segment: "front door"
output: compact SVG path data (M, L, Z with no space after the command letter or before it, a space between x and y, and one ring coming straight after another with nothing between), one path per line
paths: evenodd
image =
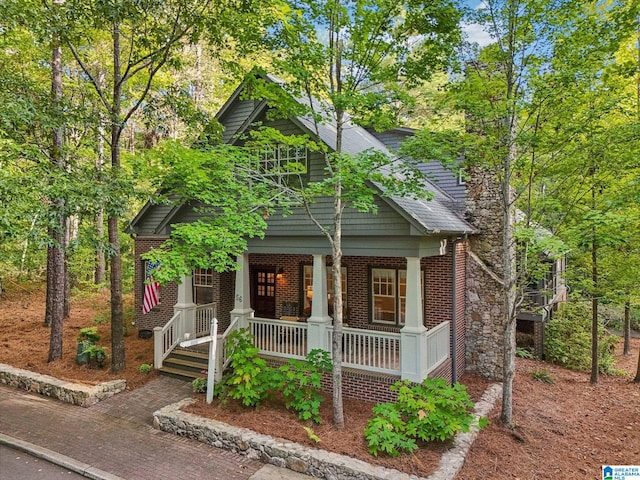
M257 267L253 270L252 287L252 306L255 311L255 316L261 318L275 318L276 308L275 298L276 282L276 273L275 268L261 267Z

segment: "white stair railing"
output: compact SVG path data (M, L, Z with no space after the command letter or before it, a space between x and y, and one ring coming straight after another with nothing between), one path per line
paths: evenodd
M176 312L174 315L164 327L154 327L154 369L162 369L163 361L178 344L182 339L183 333L182 316L182 312Z
M231 359L226 354L226 344L230 334L238 329L239 317L234 317L229 326L224 333L218 335L217 339L216 354L216 369L215 374L216 376L215 381L217 382L221 380L224 369L229 365Z

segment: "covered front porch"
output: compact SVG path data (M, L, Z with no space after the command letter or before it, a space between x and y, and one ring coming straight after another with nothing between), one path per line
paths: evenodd
M406 257L406 290L403 301L403 325L398 332L349 327L347 322L343 328L342 361L344 367L377 374L385 374L419 383L450 359L451 343L450 336L451 322L444 321L429 329L425 328L423 300L424 282L419 257ZM326 263L324 254L313 254L312 285L307 290L309 294L309 316L283 315L279 318L258 318L251 303L249 253L238 256L239 269L236 274L230 322L224 332L216 332L216 376L219 380L227 362L224 353L224 345L229 334L237 329L248 328L254 339L254 343L262 355L274 357L303 359L312 349L332 350L333 320L330 314ZM210 335L212 320L218 315L217 304L198 305L194 303L191 277L184 277L178 288L178 298L172 319L163 326L154 328L154 367L159 369L169 354L184 340Z

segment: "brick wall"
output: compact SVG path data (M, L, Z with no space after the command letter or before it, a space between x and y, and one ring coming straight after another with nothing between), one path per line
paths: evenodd
M135 254L135 277L134 286L135 308L135 322L138 330L145 329L152 329L158 326L163 326L170 320L173 315L173 308L177 300L177 284L172 282L160 288L159 304L146 314L142 314L144 279L144 265L140 255L147 252L153 248L157 248L163 243L164 239L155 237L137 237L134 244Z
M342 264L347 270L347 299L348 317L344 320L350 327L390 331L399 331L401 327L397 326L370 323L370 296L369 273L371 267L395 268L402 269L406 268L406 259L390 257L364 257L344 256ZM452 247L450 246L445 256L423 258L421 264L425 277L425 297L424 320L426 327L431 328L452 318ZM276 318L281 316L282 302L296 302L299 306L299 314L302 315L301 278L303 265L312 265L312 255L282 255L250 254L249 261L252 269L259 266L280 270L281 266L284 270L283 277L276 282ZM464 293L464 277L458 291ZM464 258L458 258L458 264L464 267ZM462 299L458 305L464 312L464 304ZM330 257L327 257L327 265L331 264ZM458 274L464 276L464 270Z

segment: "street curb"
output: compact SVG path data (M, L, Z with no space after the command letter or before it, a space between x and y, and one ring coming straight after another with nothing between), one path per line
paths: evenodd
M25 452L36 457L72 471L92 480L127 480L115 475L101 470L90 465L78 461L70 457L19 439L0 433L0 445L4 445L17 450Z

